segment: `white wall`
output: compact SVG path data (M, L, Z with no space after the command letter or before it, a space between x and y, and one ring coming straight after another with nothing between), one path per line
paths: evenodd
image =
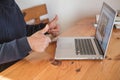
M85 17L92 16L99 13L102 6L103 1L107 2L109 5L118 10L119 9L120 11L120 0L16 0L16 1L22 10L23 9L36 5L38 5L44 3L48 4L47 5L48 13L50 19L52 19L55 15L56 13L59 17L59 21L58 23L60 24L61 28L62 31L68 28L69 27L70 27L78 20Z

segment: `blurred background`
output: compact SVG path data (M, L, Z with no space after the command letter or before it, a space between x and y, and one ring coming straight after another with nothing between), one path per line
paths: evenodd
M102 6L103 2L105 2L110 5L110 6L116 10L120 10L120 0L16 0L17 3L21 9L21 10L34 6L39 5L45 3L47 5L48 15L45 16L48 16L50 20L57 14L59 16L59 20L58 23L61 27L61 32L64 31L70 27L71 27L79 20L83 18L91 16L96 16L94 15L99 14Z

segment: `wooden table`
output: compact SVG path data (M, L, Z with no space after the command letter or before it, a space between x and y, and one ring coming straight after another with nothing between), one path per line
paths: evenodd
M111 37L109 48L107 52L107 56L106 59L102 60L81 60L57 61L52 60L52 59L54 56L55 49L56 45L56 43L51 43L44 53L37 53L33 52L28 56L22 60L18 62L14 65L4 71L0 73L0 80L120 80L120 30L118 30L114 29L112 35L112 39ZM95 32L95 27L94 29L93 25L95 21L94 18L86 18L88 19L83 19L81 20L72 27L61 34L61 36L94 36Z

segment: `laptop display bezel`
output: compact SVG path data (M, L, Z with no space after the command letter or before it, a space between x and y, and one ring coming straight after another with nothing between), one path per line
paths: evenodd
M96 33L95 37L98 41L102 50L103 50L104 56L105 56L108 46L110 39L113 28L114 23L116 15L116 11L113 9L108 5L104 2L101 10L99 19L98 24L96 31ZM109 32L107 33L109 33L108 38L107 40L106 38L106 43L102 43L105 42L105 35L103 38L100 33L100 32L99 28L100 29L103 19L101 18L104 18L103 14L108 17L111 21L108 21L108 22L105 27L109 27L111 28ZM105 44L105 46L102 45ZM105 32L104 34L106 34ZM107 29L108 28L106 28L106 29ZM103 30L103 32L104 32L104 31Z

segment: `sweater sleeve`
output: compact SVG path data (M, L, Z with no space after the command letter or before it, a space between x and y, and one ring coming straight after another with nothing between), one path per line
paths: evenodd
M1 64L13 61L21 59L28 55L31 50L31 49L27 41L27 38L26 37L22 37L24 38L17 39L6 43L0 44L0 64Z
M41 24L31 25L26 25L27 36L29 36L36 32L37 31L43 29L46 25L46 23L39 23Z

